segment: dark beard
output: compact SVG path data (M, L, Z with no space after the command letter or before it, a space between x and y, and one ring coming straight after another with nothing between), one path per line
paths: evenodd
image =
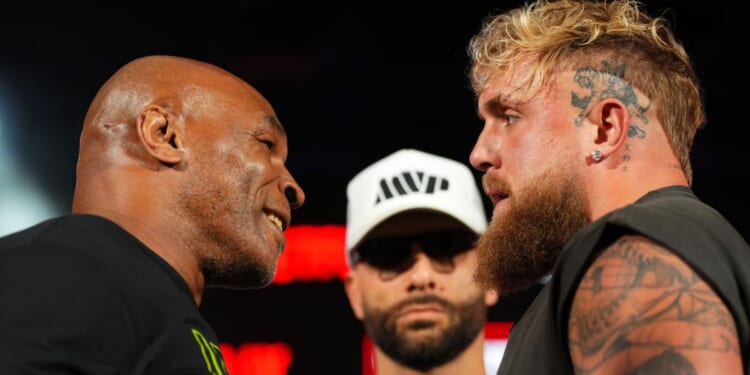
M364 326L373 343L389 357L403 366L424 372L449 362L465 351L468 346L472 343L483 328L486 320L487 307L484 303L483 293L479 293L478 297L461 304L453 305L446 301L434 296L424 296L403 301L390 309L382 311L365 308ZM413 303L433 303L440 304L449 314L452 323L437 337L431 337L426 339L410 340L408 334L399 331L395 321L396 312ZM433 327L433 323L426 321L415 321L406 329L414 331Z
M573 235L588 224L584 194L574 174L558 171L559 175L545 174L510 196L508 210L499 217L493 217L488 229L480 238L477 244L479 263L475 278L482 286L495 287L504 295L525 289L537 283L552 270L561 251ZM485 174L485 184L507 192L507 186L500 181L492 180Z
M206 259L202 260L200 265L206 282L205 287L218 287L230 289L255 289L264 287L270 284L273 280L276 268L270 269L263 268L254 262L239 257L235 259L226 259L216 260Z

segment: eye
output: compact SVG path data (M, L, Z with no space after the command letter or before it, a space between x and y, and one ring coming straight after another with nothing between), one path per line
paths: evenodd
M270 150L274 149L275 143L273 141L267 140L260 140L260 142L267 146Z
M514 113L510 113L507 111L502 114L503 119L504 118L507 125L513 125L519 122L521 118Z

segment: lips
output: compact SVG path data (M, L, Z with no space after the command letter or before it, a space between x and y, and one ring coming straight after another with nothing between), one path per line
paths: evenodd
M492 203L495 208L498 204L509 197L509 194L502 190L497 189L490 187L486 187L485 190L485 194L488 196Z
M489 197L495 207L499 202L509 197L509 189L506 183L505 183L498 178L490 176L488 173L483 176L483 185L485 193Z
M444 309L440 305L436 304L413 304L406 307L400 311L399 316L401 317L413 315L418 315L435 314L444 312Z
M486 193L492 202L494 206L495 205L496 205L500 202L509 197L507 196L510 196L506 193L500 192L490 191Z

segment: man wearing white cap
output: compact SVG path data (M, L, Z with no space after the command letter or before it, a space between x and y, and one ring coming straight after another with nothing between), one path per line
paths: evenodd
M459 162L413 149L402 149L376 162L356 175L347 186L346 258L351 270L345 280L345 289L355 316L363 321L365 330L375 347L374 364L376 374L444 374L485 375L484 346L484 330L488 307L498 302L496 290L483 290L473 279L477 261L474 245L479 235L486 229L487 221L480 193L470 169Z

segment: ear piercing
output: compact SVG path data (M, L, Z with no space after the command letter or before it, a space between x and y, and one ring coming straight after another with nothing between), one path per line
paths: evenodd
M597 162L601 160L603 156L601 151L597 149L593 151L592 150L591 157L592 159Z

